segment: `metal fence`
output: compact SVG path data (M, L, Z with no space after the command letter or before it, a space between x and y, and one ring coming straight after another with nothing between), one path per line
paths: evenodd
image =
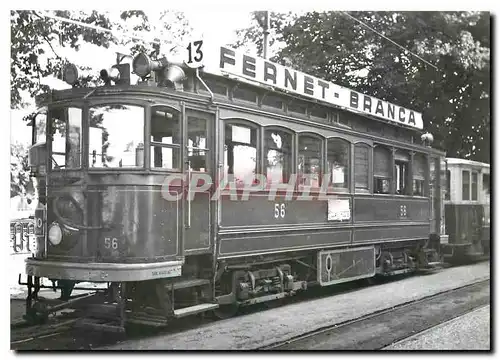
M30 254L30 248L34 240L35 232L35 223L33 219L22 219L18 220L12 220L10 223L10 240L11 254Z

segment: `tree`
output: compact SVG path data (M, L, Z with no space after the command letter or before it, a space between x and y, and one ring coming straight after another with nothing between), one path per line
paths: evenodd
M11 109L21 108L26 105L27 101L49 90L49 86L43 83L45 78L52 77L60 77L62 68L68 60L67 55L70 50L78 52L83 44L89 44L108 49L119 49L132 55L138 51L159 52L166 52L172 48L165 39L170 39L171 42L180 41L192 30L182 13L171 11L153 12L149 15L142 11L109 11L105 12L89 11L48 11L49 15L67 18L114 31L113 33L101 31L45 17L43 12L37 11L11 11ZM99 83L98 74L87 66L78 63L74 64L84 73L88 73L84 83L95 84ZM141 34L146 40L133 40L126 36L114 35L118 33L128 34L133 31ZM150 42L156 38L161 38L168 45L162 49ZM112 65L103 63L103 67Z
M11 170L10 193L10 198L19 195L25 195L29 193L32 188L31 180L29 176L29 167L28 163L27 150L25 146L19 143L11 144Z
M444 149L449 157L462 157L486 162L490 162L490 20L489 13L463 12L350 12L351 17L341 12L308 12L278 27L276 37L284 44L272 60L335 83L422 112L425 130L433 133L435 140L434 146ZM253 27L240 33L241 42L256 41L256 32ZM373 31L355 21L353 17L410 51L405 51ZM424 63L408 52L413 52L437 67Z

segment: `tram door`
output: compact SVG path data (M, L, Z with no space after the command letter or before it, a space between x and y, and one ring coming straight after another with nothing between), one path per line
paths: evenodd
M215 114L186 108L184 120L184 137L185 141L184 156L184 164L186 184L184 200L184 249L186 254L199 254L211 252L211 227L210 222L213 215L210 201L214 187L211 182L214 177L214 130Z
M445 233L444 210L444 197L446 181L446 163L444 162L444 158L438 157L429 157L429 194L431 202L430 214L431 232L437 235L441 235Z

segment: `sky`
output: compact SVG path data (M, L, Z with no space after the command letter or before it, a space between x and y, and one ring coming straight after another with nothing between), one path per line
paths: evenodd
M183 10L184 14L193 30L192 35L193 39L203 38L208 48L215 48L216 45L223 45L233 43L236 39L236 30L250 26L251 22L250 10L231 7L206 9L206 11L196 7L190 9ZM84 63L98 70L107 67L107 64L113 64L115 57L114 52L93 46L88 48L82 47L82 50L77 53L68 52L65 54L70 61L78 59L79 64L83 61ZM11 124L11 142L20 142L26 144L31 143L31 130L21 119L36 109L34 106L25 109L12 111L10 112ZM46 82L55 88L67 88L68 85L60 81L55 81L49 80Z

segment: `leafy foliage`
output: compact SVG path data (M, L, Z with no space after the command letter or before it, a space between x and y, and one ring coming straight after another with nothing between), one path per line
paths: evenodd
M436 66L437 70L352 19L342 12L309 12L284 22L284 15L272 14L276 28L274 37L284 44L272 59L318 77L383 99L422 112L425 130L434 134L435 141L434 145L447 151L447 156L467 158L486 162L490 161L490 22L489 13L449 12L354 12L348 13L373 29ZM241 46L247 42L261 43L262 36L257 25L239 33L241 39L236 45Z
M11 144L11 174L10 189L11 197L22 194L26 194L31 180L29 176L29 168L28 163L27 150L25 146L16 142L15 144Z
M26 105L26 98L31 99L49 90L49 86L42 82L47 77L60 77L61 71L67 60L65 55L68 49L79 51L83 44L91 44L108 49L114 48L123 50L132 56L139 51L160 52L160 48L146 40L133 40L128 37L116 35L118 33L138 32L152 40L159 38L163 40L178 41L192 30L181 12L168 11L156 12L148 16L144 11L116 11L112 12L82 11L49 11L49 15L67 18L113 31L113 33L100 31L75 24L59 21L45 16L41 11L11 11L11 109L20 108ZM83 80L85 85L98 83L98 72ZM89 67L82 64L75 64L80 70L89 71ZM171 45L161 50L168 51ZM104 67L111 64L103 64Z

